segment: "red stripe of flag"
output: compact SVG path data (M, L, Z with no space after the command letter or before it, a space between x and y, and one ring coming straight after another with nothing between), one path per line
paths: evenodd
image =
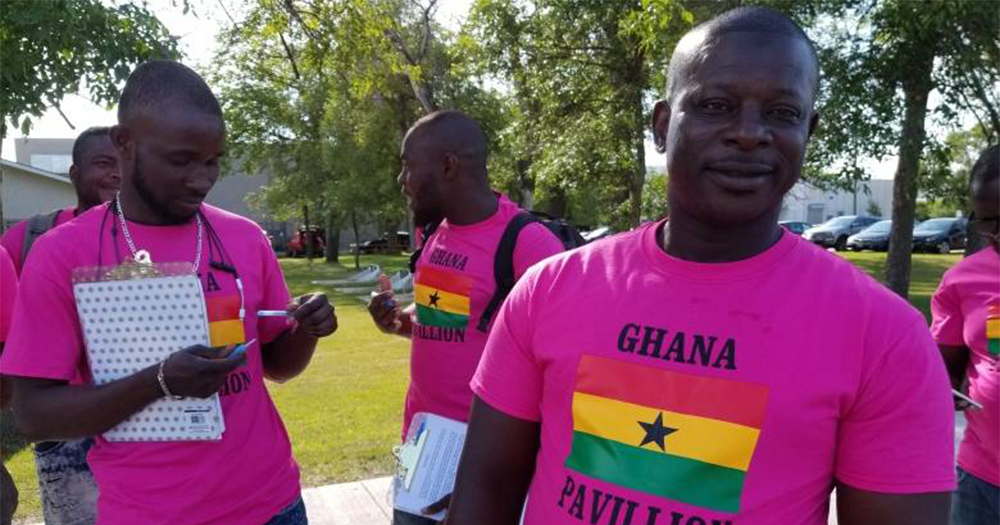
M431 267L423 267L419 271L415 281L419 284L446 291L462 295L468 296L471 288L472 279L468 276L454 272L447 271Z
M228 296L219 296L206 298L206 304L208 320L210 322L233 320L239 319L239 301L238 297L234 295Z
M731 422L755 428L761 428L765 417L768 390L766 386L717 378L699 376L654 368L617 360L583 355L577 373L576 391L607 398L611 398L639 405Z

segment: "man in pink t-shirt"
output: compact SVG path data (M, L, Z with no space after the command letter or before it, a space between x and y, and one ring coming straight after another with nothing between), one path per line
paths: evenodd
M2 354L9 331L12 314L17 292L18 282L17 275L10 257L6 249L0 245L0 356ZM13 514L16 510L18 502L18 492L12 478L5 465L0 465L0 524L5 525L11 523ZM10 395L10 386L8 381L0 380L0 410L6 410Z
M264 377L281 382L297 376L308 365L318 339L337 329L332 308L323 294L309 294L290 301L279 265L262 230L253 222L202 203L219 175L219 160L225 151L225 126L218 101L197 73L174 61L151 61L139 66L128 78L119 104L118 123L110 132L124 166L121 192L112 203L94 208L40 238L22 272L21 295L15 310L12 332L0 365L14 383L14 406L19 427L29 439L61 439L101 434L157 399L167 396L207 397L219 393L226 429L220 441L114 443L99 437L87 458L99 487L98 524L189 524L218 523L257 525L277 519L284 524L306 524L297 468L282 421L265 387ZM92 386L72 289L72 273L76 268L114 265L140 257L144 251L154 263L190 263L201 278L212 347L194 346L177 350L164 361L119 380L99 386ZM290 318L257 318L256 311L283 308ZM233 353L237 344L253 341L244 354Z
M18 274L22 270L25 257L37 237L51 229L67 222L93 207L110 200L120 188L121 177L118 154L111 141L108 127L91 127L81 133L74 142L72 150L72 164L68 175L78 198L77 206L30 218L16 224L6 231L0 239L0 244L8 251ZM27 232L31 227L35 230L26 243Z
M657 151L667 153L669 219L552 258L530 269L508 298L492 332L472 386L475 396L448 524L517 524L523 508L525 525L596 524L672 525L818 525L827 523L831 490L836 487L840 525L939 525L947 522L949 493L954 486L952 455L954 422L946 375L920 313L855 267L782 230L777 223L783 197L799 179L806 145L819 120L814 105L819 69L810 41L788 17L767 8L742 8L725 13L692 30L678 44L671 61L666 99L656 103L652 120Z
M1000 368L997 361L1000 356L1000 244L1000 151L996 145L984 151L970 173L971 202L974 212L971 222L987 241L987 247L968 257L946 272L931 302L933 317L931 330L945 361L953 387L960 390L966 384L968 396L983 407L974 409L965 401L957 401L958 408L965 410L967 425L958 456L958 487L953 500L952 525L991 525L1000 522Z
M466 115L455 111L440 111L422 118L407 132L401 148L402 169L399 179L418 226L441 222L422 246L416 262L414 303L402 311L390 290L380 293L371 300L369 309L377 326L384 331L412 339L410 388L407 394L403 427L404 437L414 413L430 413L465 422L473 396L468 383L475 372L489 331L477 328L497 287L494 276L494 261L501 238L508 225L521 211L516 204L491 190L486 169L486 139L479 125ZM514 277L518 278L534 263L563 250L561 242L541 223L530 223L519 232L513 254ZM434 522L427 518L397 511L393 519L397 525ZM425 510L432 515L446 506L446 500Z

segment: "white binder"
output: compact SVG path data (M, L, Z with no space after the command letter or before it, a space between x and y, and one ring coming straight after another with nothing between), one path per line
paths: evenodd
M205 301L200 282L195 274L188 274L125 280L74 282L73 291L94 383L98 385L116 380L157 364L175 351L197 344L209 346L209 335ZM205 399L185 398L178 400L162 398L142 409L103 434L108 441L158 441L219 440L224 430L224 420L218 394Z

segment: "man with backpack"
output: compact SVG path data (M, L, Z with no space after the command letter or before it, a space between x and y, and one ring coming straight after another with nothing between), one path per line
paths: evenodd
M91 127L81 133L74 142L69 176L77 195L77 206L37 215L15 225L4 234L0 243L8 253L16 273L20 274L28 254L37 239L50 230L72 220L80 214L113 198L121 183L119 156L111 140L108 127ZM86 459L87 454L95 442L92 437L63 441L43 441L35 444L34 448L44 521L51 525L72 525L93 523L96 519L97 487Z
M503 196L492 191L487 174L487 142L481 127L467 115L456 111L439 111L421 118L405 135L401 150L402 168L398 179L417 224L424 230L425 242L413 258L415 303L402 309L388 289L371 298L369 310L379 330L411 339L411 381L405 404L403 437L415 412L426 412L466 422L473 397L469 385L484 348L493 315L504 298L496 296L498 289L509 291L514 281L533 264L565 249L564 243L546 225ZM393 521L396 525L434 523L430 518L396 511ZM508 283L496 282L502 266L513 270ZM425 510L425 514L433 514L446 506L447 498Z
M121 179L118 154L111 141L108 127L91 127L81 133L74 142L72 150L72 164L70 168L69 175L78 199L77 206L52 211L48 213L36 215L15 225L3 234L0 244L8 251L16 271L20 274L25 259L35 240L46 232L72 219L93 207L111 200L120 187Z

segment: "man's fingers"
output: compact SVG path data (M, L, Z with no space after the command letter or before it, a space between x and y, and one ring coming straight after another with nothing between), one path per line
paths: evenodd
M183 351L189 354L205 359L214 359L228 355L227 347L209 347L201 345L197 345L184 349Z
M425 515L432 515L444 510L445 510L449 507L451 496L451 494L448 494L436 502L428 506L421 510L421 513Z

